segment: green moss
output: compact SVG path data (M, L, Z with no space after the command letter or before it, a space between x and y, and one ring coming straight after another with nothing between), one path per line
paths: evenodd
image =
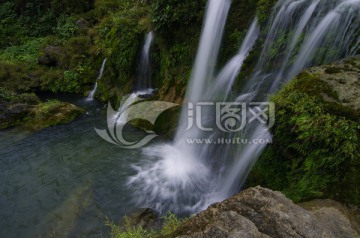
M345 113L339 104L326 102L323 98L323 93L336 99L337 95L326 82L319 79L320 76L304 72L295 79L276 95L272 99L277 105L275 126L271 129L274 135L273 144L266 149L252 170L249 181L249 185L260 184L269 188L282 191L294 201L301 201L316 198L332 198L359 205L359 201L355 195L360 193L360 187L352 182L352 187L346 194L342 193L344 184L358 177L355 173L348 173L354 170L354 164L360 163L360 120ZM333 105L337 105L338 111L334 111Z
M146 33L151 30L150 21L150 7L145 3L141 3L137 1L122 1L121 6L113 9L100 22L95 28L94 38L95 50L102 53L103 57L99 61L97 68L101 67L101 60L106 57L108 59L102 80L99 81L99 90L102 100L114 100L130 92L132 88L126 85L134 83L137 71L138 60L142 47ZM96 6L101 8L102 4L108 5L113 3L106 1Z
M272 10L272 9L275 5L277 1L278 0L258 0L257 3L257 15L259 19L260 24L263 25L269 20L269 14Z
M84 112L83 109L77 107L71 104L58 101L59 100L51 100L46 102L38 104L32 108L29 114L25 119L25 123L23 125L26 129L35 130L46 128L52 126L66 124L72 121L78 117L78 116Z
M313 96L320 100L322 100L322 93L327 95L328 96L337 100L338 100L338 96L337 94L331 86L324 81L320 79L320 75L313 74L306 72L302 72L297 78L297 79L292 81L283 91L285 93L289 93L289 95L291 91L297 91L308 94L309 96Z

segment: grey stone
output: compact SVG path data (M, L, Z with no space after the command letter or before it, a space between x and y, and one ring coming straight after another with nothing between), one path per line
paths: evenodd
M298 238L355 238L359 236L353 228L349 220L342 211L335 207L321 208L314 211L308 211L300 206L295 204L281 193L272 191L258 186L258 187L248 189L229 199L219 203L211 205L208 209L188 220L183 224L172 234L166 237L196 238L199 237L229 237L249 238L256 237L263 238L267 237L286 238L291 237Z

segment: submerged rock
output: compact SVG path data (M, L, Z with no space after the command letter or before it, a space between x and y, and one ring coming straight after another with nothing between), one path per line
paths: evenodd
M309 237L338 238L351 238L360 237L358 233L354 230L348 218L339 207L332 207L315 209L311 211L306 210L300 206L295 204L281 193L272 191L258 186L258 187L248 189L233 197L222 202L212 205L208 209L189 219L183 224L172 234L166 237L196 238L211 237L226 237L259 238L272 237L277 238L300 237L305 238Z

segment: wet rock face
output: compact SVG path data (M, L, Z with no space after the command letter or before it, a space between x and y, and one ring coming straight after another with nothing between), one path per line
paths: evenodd
M309 211L295 204L281 193L260 187L248 189L237 195L220 203L214 204L204 211L190 219L177 229L177 231L168 237L194 238L201 237L272 237L286 238L291 237L311 237L336 238L340 237L345 238L351 238L360 237L352 227L348 218L341 209L334 207L321 208Z
M323 95L324 100L330 102L338 103L345 107L348 107L355 111L360 111L360 56L357 57L346 59L336 63L312 68L307 70L309 73L317 75L322 80L328 84L337 94L337 98L329 97L329 95Z

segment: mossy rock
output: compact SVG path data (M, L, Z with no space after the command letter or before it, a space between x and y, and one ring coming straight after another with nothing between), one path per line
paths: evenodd
M360 99L360 57L355 57L334 64L316 67L304 71L294 79L278 93L271 98L276 104L276 124L271 130L273 134L273 144L267 147L251 171L247 186L261 185L276 190L282 191L293 200L298 202L315 198L330 198L359 206L360 182L359 172L360 158L360 115L359 111Z
M55 100L50 100L50 101L38 104L31 109L28 115L25 119L24 127L31 130L37 130L53 126L59 125L66 124L72 121L77 118L84 113L84 110L72 104Z
M84 112L84 110L72 104L58 101L59 100L51 100L43 103L35 94L30 94L26 93L22 94L18 94L10 90L0 87L0 129L5 129L10 127L19 126L31 130L39 130L51 126L65 124L71 122Z

